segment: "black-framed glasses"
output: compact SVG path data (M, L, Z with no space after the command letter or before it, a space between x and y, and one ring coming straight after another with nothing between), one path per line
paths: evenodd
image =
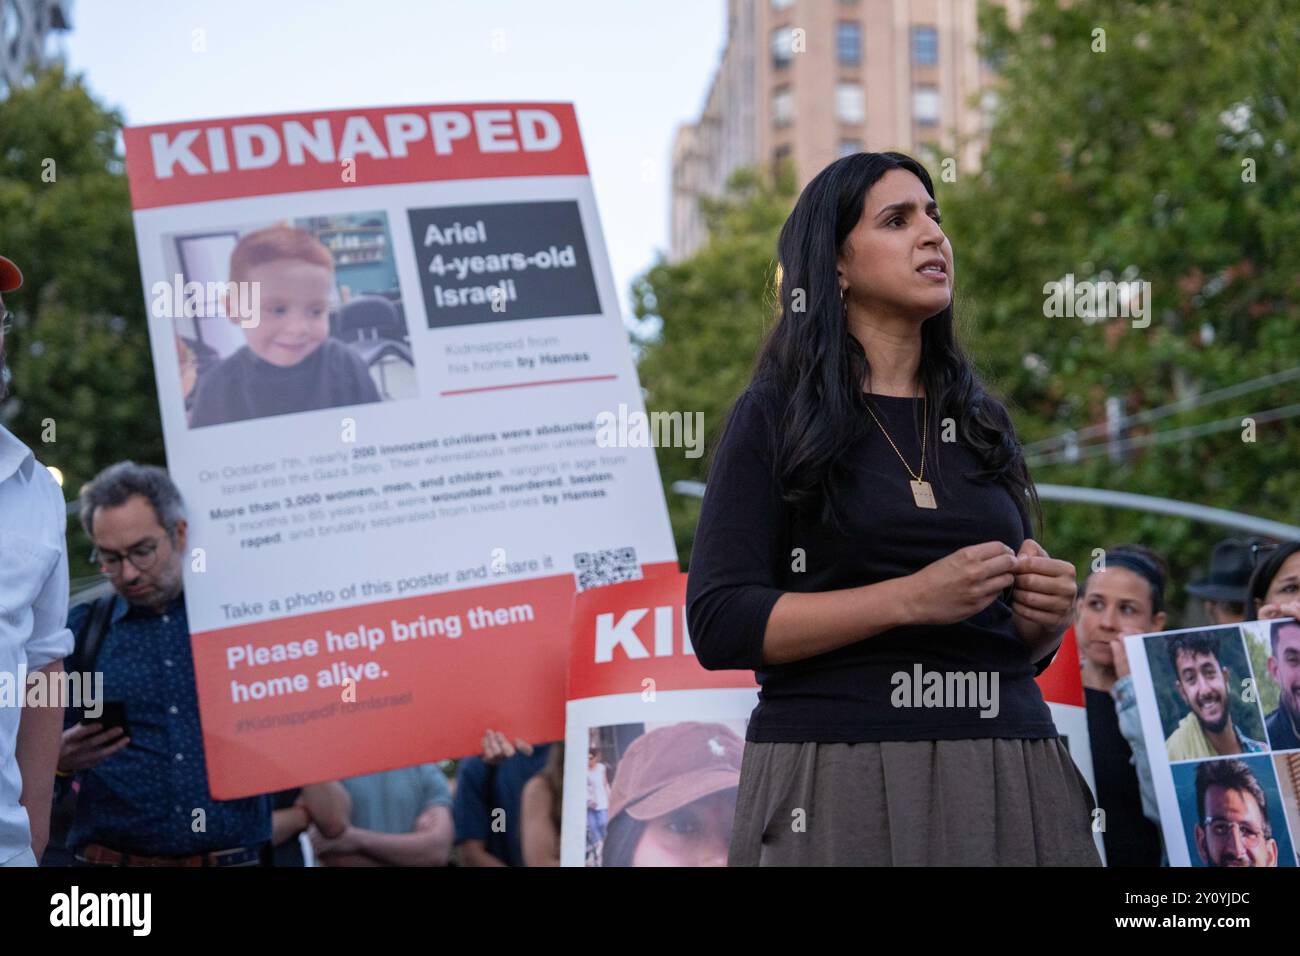
M156 564L161 541L151 541L136 545L123 554L104 550L97 547L91 552L90 561L106 574L113 576L121 572L123 560L128 561L141 572L147 571Z
M7 335L12 328L15 318L15 314L7 309L0 312L0 336Z
M1248 847L1257 847L1263 837L1263 833L1258 829L1246 823L1211 817L1205 819L1204 823L1208 828L1210 833L1219 839L1226 839L1230 838L1234 830L1240 833L1243 844Z

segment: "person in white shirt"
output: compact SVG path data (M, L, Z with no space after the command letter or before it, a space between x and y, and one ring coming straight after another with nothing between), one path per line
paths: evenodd
M608 819L609 796L610 790L607 765L599 761L597 751L589 748L587 779L587 818L588 822L587 837L588 851L598 857L605 838Z
M35 866L44 851L48 836L54 777L61 741L64 710L59 700L52 706L24 707L28 675L41 670L44 679L63 670L63 658L73 650L73 636L66 626L69 585L65 536L66 507L58 484L20 440L0 425L0 612L0 682L9 682L8 696L0 696L0 866ZM13 262L0 255L0 294L11 292L22 284L21 273ZM0 401L4 398L3 336L10 319L0 299Z

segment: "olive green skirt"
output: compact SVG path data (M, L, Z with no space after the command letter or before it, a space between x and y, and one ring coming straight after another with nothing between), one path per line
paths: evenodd
M730 866L1101 866L1092 831L1093 795L1060 739L984 739L850 743L745 743L729 860Z

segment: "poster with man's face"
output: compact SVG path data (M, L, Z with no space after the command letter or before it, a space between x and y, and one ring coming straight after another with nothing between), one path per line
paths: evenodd
M1300 832L1300 742L1295 735L1300 688L1300 623L1287 619L1129 636L1126 641L1167 851L1174 866L1239 867L1297 866L1296 835Z

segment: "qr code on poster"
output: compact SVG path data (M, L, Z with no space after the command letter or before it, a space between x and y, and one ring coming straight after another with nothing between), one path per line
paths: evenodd
M588 552L579 552L574 555L576 586L578 592L591 588L631 580L639 580L643 577L634 546Z

